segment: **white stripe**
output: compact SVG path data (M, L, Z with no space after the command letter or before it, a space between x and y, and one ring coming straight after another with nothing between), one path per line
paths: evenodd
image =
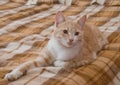
M112 80L114 82L114 85L120 85L120 80L119 80L120 79L119 75L120 76L120 72L119 73L117 73L117 75L114 77L114 79ZM119 78L119 79L118 79Z
M101 31L103 32L103 34L106 39L110 35L114 32L120 27L120 14L117 17L113 18L110 21L105 24L103 26L99 27L100 30ZM115 24L115 23L117 23ZM113 24L114 24L114 25ZM113 25L113 26L112 25Z
M0 0L0 5L7 3L9 0Z
M76 19L74 18L78 18L75 20L77 20L84 15L88 15L86 16L89 17L95 14L100 11L100 10L104 8L104 6L100 6L92 5L88 7L84 10L84 11L79 14L75 16L71 16L69 17Z
M103 4L107 1L105 0L92 0L91 3L92 4L96 3L95 2L101 5L105 5Z
M31 47L31 46L24 44L20 46L19 49L15 50L14 50L13 54L19 54L24 52L30 49Z
M51 15L59 11L62 11L68 8L68 6L59 5L55 5L50 9L48 10L34 15L29 17L26 17L26 18L15 21L14 21L6 26L0 29L0 35L4 34L17 29L19 26L24 25L33 21L41 19Z
M104 8L104 6L97 6L92 12L87 14L88 17L93 15L100 11L100 10Z
M13 14L17 13L22 10L23 10L34 7L36 6L34 5L27 6L25 5L17 8L16 8L8 10L0 11L0 17L2 17L9 14Z
M0 54L1 58L0 56L1 59L6 59L4 60L12 58L14 55L22 53L32 48L32 45L37 41L44 41L45 39L46 38L40 35L36 35L38 34L34 35L36 34L29 36L25 38L24 38L21 40L17 42L13 42L9 43L7 47L4 49L5 48L1 49L0 50ZM32 39L35 38L34 40ZM4 55L3 53L4 51ZM21 44L22 43L24 44ZM12 53L9 53L10 52ZM39 55L39 52L38 53Z
M20 44L16 42L11 42L13 43L9 43L7 47L3 49L0 49L1 50L4 52L10 52L16 49L17 49L17 48Z
M26 4L27 5L36 5L38 1L39 0L28 0Z
M82 12L81 12L75 16L69 16L70 18L75 19L82 16L87 14L97 7L98 6L92 5L90 6L89 6Z

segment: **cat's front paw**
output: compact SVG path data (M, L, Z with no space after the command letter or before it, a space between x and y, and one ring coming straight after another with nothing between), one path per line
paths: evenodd
M6 74L4 78L5 80L12 81L17 79L23 75L23 73L22 72L17 70L18 71L13 71L9 73Z
M54 64L54 66L59 67L63 67L64 68L68 67L69 63L68 65L68 62L60 61L55 61Z

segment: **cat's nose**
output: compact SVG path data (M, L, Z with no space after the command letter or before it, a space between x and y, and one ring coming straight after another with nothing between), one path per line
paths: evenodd
M69 39L70 42L73 42L73 39Z

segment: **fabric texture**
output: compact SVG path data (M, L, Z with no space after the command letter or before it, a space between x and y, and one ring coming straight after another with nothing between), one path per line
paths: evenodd
M78 0L73 4L71 6L67 6L57 3L59 2L48 3L50 4L42 3L36 5L32 5L26 6L27 0L2 0L0 6L0 85L120 85L120 5L119 0L106 0L105 4L101 5L97 4L91 4L91 0ZM77 20L78 19L83 15L87 15L88 18L87 23L89 23L92 25L96 25L101 32L102 30L103 36L107 38L109 42L109 44L105 45L102 50L97 53L97 59L93 62L87 65L80 67L72 69L65 69L58 67L51 67L53 66L46 67L42 67L29 70L29 72L25 75L19 79L15 81L9 82L3 79L6 73L10 72L12 70L17 66L27 61L32 60L40 56L40 52L44 47L48 41L51 33L53 30L54 25L55 15L58 11L62 11L65 16L70 17Z

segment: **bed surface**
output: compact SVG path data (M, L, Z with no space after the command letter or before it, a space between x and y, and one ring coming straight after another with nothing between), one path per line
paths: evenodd
M1 0L0 3L0 85L120 85L120 0L106 0L105 4L101 5L98 3L90 4L92 0L78 0L73 4L70 6L63 5L56 2L46 3L42 2L37 3L37 5L32 5L26 6L27 0ZM69 70L63 69L59 67L46 67L36 68L29 71L26 75L15 81L11 82L9 82L3 79L4 75L9 72L17 66L27 61L32 60L38 57L40 52L44 47L48 41L53 28L55 17L56 12L59 12L57 11L62 11L65 16L69 16L73 18L73 19L77 19L81 17L82 15L86 14L88 17L87 23L89 23L92 25L96 25L102 32L104 36L108 39L109 43L109 44L105 45L101 51L97 54L98 58L95 61L88 65L81 67Z

